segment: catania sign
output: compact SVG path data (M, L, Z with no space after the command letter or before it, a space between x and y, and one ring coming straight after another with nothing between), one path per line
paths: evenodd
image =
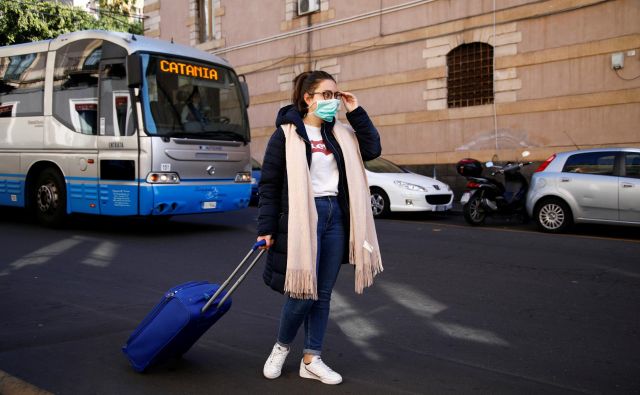
M216 70L212 68L201 66L197 66L179 62L175 62L166 60L160 60L160 69L164 72L211 80L218 80L218 74Z

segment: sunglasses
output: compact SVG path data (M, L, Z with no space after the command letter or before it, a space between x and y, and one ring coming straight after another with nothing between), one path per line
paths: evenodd
M324 100L329 100L333 98L340 100L343 96L341 92L333 92L329 90L325 90L327 91L317 92L313 92L312 95L314 95L321 94Z

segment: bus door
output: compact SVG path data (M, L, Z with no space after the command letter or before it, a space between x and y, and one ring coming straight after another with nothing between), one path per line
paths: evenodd
M100 210L101 214L112 215L138 215L139 184L138 175L138 140L135 134L134 119L132 112L132 102L127 84L126 71L124 59L116 60L103 60L100 66L98 129L98 145Z

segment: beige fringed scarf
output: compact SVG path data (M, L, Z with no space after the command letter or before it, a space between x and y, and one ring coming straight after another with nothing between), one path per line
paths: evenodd
M309 169L307 164L305 142L297 133L294 125L283 125L286 142L285 146L288 183L289 205L287 267L284 290L293 298L317 300L316 258L317 254L317 216ZM352 129L336 121L333 132L341 148L344 157L347 182L349 189L350 228L349 241L349 263L355 266L355 292L361 294L364 288L373 284L373 278L383 270L375 226L371 209L369 189L357 139Z

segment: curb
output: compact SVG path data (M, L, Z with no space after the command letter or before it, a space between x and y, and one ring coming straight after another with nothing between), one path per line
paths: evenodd
M4 371L0 370L0 394L5 395L53 395L52 393L41 389L31 384L10 375Z

